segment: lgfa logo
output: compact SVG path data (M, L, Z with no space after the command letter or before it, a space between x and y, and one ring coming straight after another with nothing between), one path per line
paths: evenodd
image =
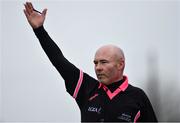
M100 108L94 107L89 107L88 110L90 112L95 112L99 114L100 112L101 114L100 110L101 112L101 106Z

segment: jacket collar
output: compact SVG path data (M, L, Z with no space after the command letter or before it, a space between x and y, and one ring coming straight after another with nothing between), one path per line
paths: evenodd
M128 85L128 77L124 75L123 78L125 78L124 82L120 85L119 86L115 91L111 92L108 88L107 86L102 83L100 83L98 88L101 88L101 86L106 93L110 99L111 100L118 94L123 91L123 92L127 89Z

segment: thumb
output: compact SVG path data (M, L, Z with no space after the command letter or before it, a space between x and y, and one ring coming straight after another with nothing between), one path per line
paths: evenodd
M45 9L42 11L42 14L45 18L47 11L47 9Z

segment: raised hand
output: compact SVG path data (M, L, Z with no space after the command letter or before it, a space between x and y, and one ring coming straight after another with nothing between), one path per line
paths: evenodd
M27 2L23 5L25 6L24 12L27 19L29 23L33 29L37 28L43 25L45 18L47 10L48 9L44 9L41 14L40 12L39 12L34 9L32 3L31 2Z

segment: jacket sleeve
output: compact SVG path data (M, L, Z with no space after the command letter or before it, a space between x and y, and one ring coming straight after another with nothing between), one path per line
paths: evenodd
M74 98L75 98L79 106L83 106L86 99L91 91L96 87L97 87L98 83L96 80L80 70L66 59L61 51L54 41L51 38L46 31L43 26L40 27L34 30L34 32L37 37L38 38L41 45L46 54L53 65L57 70L65 81L66 89L69 94Z
M37 38L38 38L41 45L46 54L53 65L57 70L65 81L66 88L68 92L72 97L74 93L74 92L80 77L82 77L82 72L75 66L66 59L61 51L54 41L51 38L42 25L41 27L34 29L33 30Z

